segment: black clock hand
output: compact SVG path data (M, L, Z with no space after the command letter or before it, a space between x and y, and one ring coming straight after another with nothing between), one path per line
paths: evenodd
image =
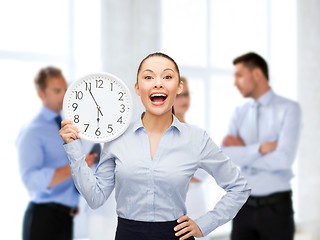
M99 124L100 118L99 117L100 111L100 107L97 107L98 109L97 124L99 129Z
M89 91L96 105L98 110L101 114L101 116L103 116L102 111L101 113L100 107L97 103L90 89L89 90Z

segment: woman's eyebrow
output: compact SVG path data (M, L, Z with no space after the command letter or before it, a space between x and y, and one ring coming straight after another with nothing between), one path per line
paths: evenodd
M142 73L147 72L155 73L154 72L154 71L150 69L146 69L142 71ZM161 72L170 71L174 72L174 70L172 68L167 68L165 69Z
M154 72L150 69L146 69L141 72L152 72L152 73Z
M173 72L175 71L171 68L167 68L163 70L163 72L168 70Z

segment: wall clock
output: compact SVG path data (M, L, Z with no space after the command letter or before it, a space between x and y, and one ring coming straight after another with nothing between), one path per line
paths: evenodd
M122 80L115 76L109 73L93 73L73 82L68 88L64 97L63 104L63 110L64 118L72 120L74 125L80 130L79 137L92 142L108 142L114 140L126 131L130 123L133 111L133 104L131 95L129 90Z

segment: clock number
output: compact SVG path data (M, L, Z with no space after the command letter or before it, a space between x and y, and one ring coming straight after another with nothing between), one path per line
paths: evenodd
M82 91L75 91L76 97L75 95L76 99L82 100L81 99L83 98L83 94Z
M108 124L108 128L107 132L109 133L113 132L112 124Z
M110 83L111 87L111 89L109 90L113 91L113 83Z
M87 126L86 127L84 131L85 132L86 132L89 126L89 124L83 124Z
M86 87L86 91L91 91L91 81L90 83L86 82L85 81Z
M75 123L79 123L80 119L79 121L79 115L75 115L74 117L74 121Z
M103 80L96 80L96 88L103 88L103 85L102 87L103 83Z
M122 92L117 93L121 96L120 97L118 100L119 101L123 101L123 99L124 93Z
M119 122L121 125L123 123L122 116L116 121Z
M95 132L96 137L97 136L100 136L101 135L101 131L99 129L101 128L97 128Z
M78 104L77 103L73 103L72 106L74 108L73 111L74 111L78 108Z
M123 108L120 110L120 114L121 113L125 112L125 105L123 104L119 105Z

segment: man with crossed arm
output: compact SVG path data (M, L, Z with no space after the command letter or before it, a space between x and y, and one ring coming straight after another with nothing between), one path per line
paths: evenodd
M242 174L247 180L252 189L251 196L233 220L232 233L232 240L292 240L294 235L294 223L292 203L292 194L290 182L293 176L292 168L298 144L301 121L301 111L298 103L275 94L268 82L269 78L267 62L256 53L247 53L237 58L233 61L235 68L234 74L235 80L235 85L243 96L252 99L236 109L231 119L227 136L223 140L223 150L241 169Z

